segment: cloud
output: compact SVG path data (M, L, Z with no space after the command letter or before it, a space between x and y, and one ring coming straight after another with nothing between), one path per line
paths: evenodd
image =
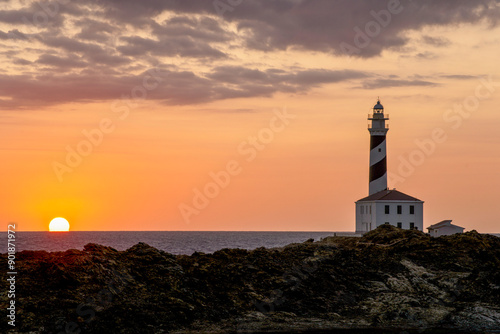
M211 0L91 0L84 2L69 2L62 4L58 1L6 2L12 5L0 11L0 20L2 24L0 54L6 69L0 79L1 104L15 108L31 105L48 105L73 101L92 101L113 99L134 87L141 74L147 67L170 63L179 67L169 67L161 88L152 92L149 97L170 104L193 104L237 97L271 96L278 92L294 94L302 93L323 85L354 80L365 80L360 87L366 89L381 87L428 86L437 84L422 78L374 78L373 74L350 70L338 70L241 65L240 56L258 50L270 53L277 50L299 50L343 56L347 51L341 46L350 45L355 49L352 55L363 58L377 57L386 50L397 52L407 50L412 37L424 47L412 51L422 62L437 56L425 50L425 46L444 47L453 42L437 36L410 37L417 35L408 33L427 27L485 23L496 26L500 17L500 8L494 0L467 1L463 0L395 0L379 1L355 0L245 0L220 17ZM22 67L23 74L6 75Z
M124 55L131 56L137 56L141 54L148 53L154 56L176 56L198 58L227 58L226 54L212 46L211 43L215 43L228 42L235 38L234 34L228 32L222 28L218 21L210 17L194 18L188 17L184 15L180 15L169 19L160 24L155 21L150 21L150 27L155 38L147 38L139 36L125 36L120 39L127 44L117 47L117 49Z
M435 59L438 57L436 53L431 52L427 51L423 51L425 52L420 52L414 55L415 58L420 59L427 60L431 59Z
M361 71L347 70L340 70L336 71L321 69L312 69L293 71L289 71L270 69L264 71L257 69L253 69L240 66L221 66L214 68L213 72L207 75L208 77L224 83L239 84L250 82L257 84L264 84L277 85L281 83L301 87L313 86L326 83L331 83L354 79L362 78L369 75Z
M173 105L182 105L203 103L223 99L250 97L268 97L278 92L293 93L308 92L312 87L322 84L352 80L367 77L366 73L355 71L332 71L316 69L300 70L293 72L275 71L271 69L263 70L252 69L243 67L218 67L204 76L198 75L189 71L183 71L172 68L161 67L156 76L159 78L159 86L147 93L148 100L157 100L163 103ZM115 100L126 94L130 95L133 89L144 82L144 78L150 72L145 72L138 75L119 75L115 73L108 75L99 71L86 70L79 73L73 73L53 75L0 75L0 93L11 98L0 101L0 105L15 108L35 106L41 107L55 104L78 101L83 102ZM58 61L56 56L45 55L39 58L38 62L50 64ZM70 62L81 60L59 59L61 63L71 67Z
M132 61L127 57L116 54L114 50L108 47L93 43L82 42L65 36L53 36L49 34L40 34L36 36L37 40L47 46L52 48L61 49L66 52L70 56L73 54L80 54L94 64L102 64L110 66L116 66L130 63Z
M35 1L26 7L18 9L0 10L0 22L19 25L33 29L43 28L47 26L58 27L62 26L65 18L61 15L57 15L60 11L61 6L54 1L53 3L45 2L39 2ZM70 4L67 8L71 8Z
M115 37L112 34L119 32L119 28L108 23L88 18L84 18L75 22L75 26L82 28L79 33L74 38L90 41L97 42L106 42Z
M449 79L460 80L465 80L476 79L480 76L470 75L441 75L440 77Z
M399 48L410 42L405 32L420 29L427 26L442 26L483 22L496 25L500 17L500 7L496 6L495 0L460 1L452 0L421 0L417 1L403 0L371 1L363 0L255 0L243 1L225 14L222 19L236 24L240 33L245 34L244 45L249 48L267 51L295 48L342 54L346 51L339 46L343 43L350 44L359 50L354 54L361 57L371 57L379 55L384 49ZM165 12L170 12L183 17L176 22L192 25L184 14L199 14L203 19L216 16L217 12L212 1L148 0L139 1L131 0L94 0L93 3L99 6L113 21L133 25L137 27L151 25L155 31L155 22L153 18ZM361 48L356 46L356 39L360 31L366 35L368 28L369 42ZM443 46L446 40L428 36L423 39L424 43ZM177 19L172 19L165 28L173 33L177 28L168 28ZM201 34L207 29L197 29ZM217 27L217 23L213 18L212 24ZM219 31L221 37L225 34Z
M369 80L365 81L360 88L367 89L371 89L388 88L397 87L420 86L435 86L439 84L437 83L423 80L415 79L390 79L378 78L380 79Z
M496 26L500 17L500 9L494 0L465 1L447 0L436 1L432 0L411 1L407 0L370 1L362 0L278 0L274 1L264 0L256 0L242 2L224 16L225 20L236 23L240 32L245 32L245 45L250 48L268 51L295 48L343 54L340 43L347 43L355 46L356 36L359 35L357 28L364 33L369 29L373 32L366 46L359 48L356 54L361 57L370 57L378 55L385 49L403 47L409 40L405 33L412 30L417 30L427 26L443 26L470 23L486 22ZM132 0L121 1L115 0L104 1L116 20L129 22L135 13L139 14L143 13L156 14L166 10L181 14L187 13L205 15L215 15L215 10L211 1L146 1L136 2ZM428 38L425 43L443 43L443 40ZM377 33L376 24L381 30Z
M158 36L187 36L193 39L205 42L205 43L216 42L226 42L235 37L234 33L230 33L224 29L218 21L210 17L192 18L184 15L182 16L176 16L169 19L160 24L154 22L151 24L152 28L152 33Z
M423 42L426 44L438 47L442 47L449 46L451 43L451 41L443 37L434 37L425 35L425 36L422 37Z
M12 64L21 65L28 65L32 64L32 62L22 58L14 58L12 62L14 63Z
M139 56L148 53L154 56L175 56L201 58L222 58L226 57L225 53L215 49L206 43L198 41L187 36L177 37L164 37L160 40L156 40L136 36L124 37L120 39L128 44L120 46L116 49L123 55L128 56Z
M37 59L36 63L62 68L82 68L88 65L86 62L82 61L80 57L60 57L49 54L43 54Z
M5 40L11 39L12 40L26 40L30 37L16 29L13 30L11 30L6 33L2 31L0 31L0 39Z

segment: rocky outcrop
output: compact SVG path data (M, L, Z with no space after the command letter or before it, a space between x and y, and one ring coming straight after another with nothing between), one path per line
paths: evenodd
M500 329L500 238L475 232L437 238L432 238L419 231L402 230L389 226L382 226L360 238L344 237L329 237L318 242L309 241L274 249L259 248L252 251L237 249L224 249L211 254L195 253L190 256L175 256L140 243L125 251L117 251L109 247L89 243L83 250L69 250L64 252L24 251L17 254L17 281L16 302L18 306L16 330L21 333L158 333L237 332L241 333L283 331L287 332L311 329L358 328L372 329L379 328L405 330L428 328L449 329L452 333L461 330L475 332ZM0 298L2 309L7 307L5 270L0 276L3 286ZM2 320L0 330L5 333L10 327ZM6 254L1 255L1 266L6 267Z

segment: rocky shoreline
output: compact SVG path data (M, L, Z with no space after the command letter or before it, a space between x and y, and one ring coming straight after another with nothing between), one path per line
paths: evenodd
M19 273L16 292L17 322L14 331L4 319L0 325L0 332L28 333L228 333L301 332L311 330L353 329L380 330L397 333L406 331L430 329L451 332L492 332L500 330L500 238L475 232L437 238L432 238L419 231L398 229L391 226L382 226L360 238L331 237L315 242L311 240L274 249L259 248L254 250L224 249L211 254L195 253L190 256L170 254L140 243L125 251L118 251L106 246L87 244L83 250L70 250L63 252L25 251L17 253L16 267ZM8 306L6 270L0 274L3 286L0 296L1 307L5 310ZM7 255L1 254L1 266L7 267Z

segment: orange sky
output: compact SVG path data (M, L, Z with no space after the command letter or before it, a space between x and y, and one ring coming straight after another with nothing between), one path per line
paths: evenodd
M500 101L500 79L498 53L500 8L490 1L480 1L487 9L453 7L413 8L402 0L403 12L393 15L392 21L356 56L349 57L338 50L342 40L354 45L353 29L371 21L370 10L384 10L384 6L351 8L356 1L337 4L342 12L325 10L326 2L290 1L297 4L274 14L284 19L277 24L263 2L255 1L268 16L256 18L244 3L221 16L199 1L200 9L170 6L168 0L161 9L146 1L138 8L131 2L117 9L105 2L85 5L61 4L46 23L30 26L21 20L39 12L36 1L27 7L8 1L0 16L0 32L3 68L0 72L0 185L0 222L16 222L20 231L45 231L52 217L67 217L72 230L159 230L354 231L354 202L368 194L369 136L366 117L379 96L390 118L388 153L389 185L424 201L424 227L448 218L469 230L498 233L496 197L500 188L500 140L498 108ZM232 174L214 189L213 174L229 168ZM193 204L198 190L202 192L212 182L209 199ZM77 160L67 160L68 149L83 152ZM406 19L427 10L433 13L431 18ZM344 18L341 27L329 22L340 15ZM437 130L442 140L429 144ZM139 98L126 102L122 97L127 95ZM477 17L466 16L465 11L477 12ZM448 21L439 20L439 10ZM93 144L84 133L92 133ZM285 114L291 115L283 120L276 117ZM85 9L101 9L90 14Z

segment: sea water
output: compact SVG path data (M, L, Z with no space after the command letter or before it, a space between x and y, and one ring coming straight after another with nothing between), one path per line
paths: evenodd
M82 250L87 243L94 243L114 248L118 250L125 250L140 242L144 243L161 250L174 254L183 254L190 255L195 252L211 253L224 248L240 248L249 250L261 247L272 248L305 241L312 238L316 241L328 236L338 235L353 236L355 233L343 232L211 232L203 231L199 232L193 231L111 231L107 232L95 231L84 232L79 230L70 232L16 232L15 242L17 251L30 250L63 251L70 249ZM7 253L7 232L0 232L0 238L6 242L0 243L0 253Z

